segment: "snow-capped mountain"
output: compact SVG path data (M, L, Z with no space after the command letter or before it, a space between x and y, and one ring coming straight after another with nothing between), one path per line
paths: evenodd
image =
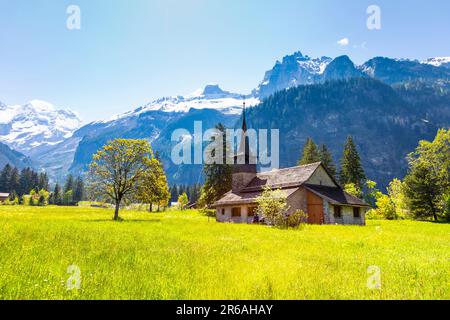
M95 152L111 139L123 137L145 139L151 142L153 148L159 152L165 164L170 183L191 183L200 181L201 165L195 168L175 166L170 162L171 134L175 129L182 128L192 131L193 121L202 121L205 127L213 127L219 122L231 128L239 123L244 97L248 107L257 106L273 93L301 85L315 84L315 89L332 85L336 80L349 80L355 78L373 78L389 85L403 84L420 82L425 85L444 84L450 83L450 69L448 65L448 58L434 58L423 61L376 57L359 66L355 66L349 57L343 56L334 59L326 57L312 58L298 52L285 57L270 70L266 72L263 80L251 95L243 95L222 90L218 85L211 84L188 95L167 97L158 99L107 120L97 121L81 127L79 118L70 110L57 110L49 104L41 101L33 101L23 106L8 106L0 102L0 141L30 157L35 165L47 171L54 181L62 181L69 172L79 174L85 171ZM259 107L249 112L257 111Z
M243 102L244 98L248 107L257 105L259 103L259 99L249 95L243 95L222 90L218 85L214 84L205 85L205 88L197 90L192 94L185 96L176 96L160 98L151 102L132 111L113 117L108 121L112 121L138 115L150 111L156 111L180 113L187 113L192 109L196 109L200 110L205 109L211 109L219 111L224 114L231 115L236 115L242 113Z
M0 102L0 141L25 154L31 157L38 149L41 153L43 149L55 145L70 137L75 130L81 126L81 121L75 113L67 109L57 109L52 105L44 101L34 100L24 105L19 105L9 106Z
M304 56L300 51L284 57L281 62L278 60L272 70L267 71L262 82L259 85L253 92L253 95L263 98L267 97L278 91L297 86L317 83L326 69L333 59L328 57L312 58L306 55Z
M436 67L443 67L450 68L450 57L436 57L434 58L430 58L423 61L422 60L422 64L427 64L432 65Z

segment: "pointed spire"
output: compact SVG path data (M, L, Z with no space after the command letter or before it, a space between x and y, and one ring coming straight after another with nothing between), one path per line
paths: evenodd
M247 131L246 116L246 104L245 97L243 97L243 118L242 129L245 133Z

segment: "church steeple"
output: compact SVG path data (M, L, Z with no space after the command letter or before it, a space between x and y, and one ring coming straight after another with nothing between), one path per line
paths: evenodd
M242 129L244 133L247 131L246 116L246 104L245 99L244 97L243 106L243 118Z
M237 158L241 157L241 165L242 163L242 158L246 160L244 164L250 164L251 153L250 150L250 143L249 138L247 134L247 130L246 111L246 106L245 97L243 102L242 125L242 134L241 138L238 152L238 156ZM237 164L237 161L234 162Z
M242 124L242 134L238 151L234 158L233 174L232 181L233 191L237 192L243 188L256 176L257 168L256 162L256 158L252 156L250 148L250 140L247 134L246 104L244 99L243 105Z

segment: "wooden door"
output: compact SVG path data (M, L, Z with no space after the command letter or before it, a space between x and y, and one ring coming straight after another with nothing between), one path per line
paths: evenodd
M308 223L311 224L323 224L324 222L323 205L323 199L313 193L309 191L307 193L307 203Z

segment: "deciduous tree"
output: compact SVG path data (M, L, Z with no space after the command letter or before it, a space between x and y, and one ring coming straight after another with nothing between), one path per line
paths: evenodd
M114 220L119 220L119 212L122 201L132 198L135 196L146 172L151 167L153 155L152 150L149 143L145 140L117 139L111 141L101 149L93 156L93 160L90 165L89 176L89 185L93 195L109 198L115 204Z

